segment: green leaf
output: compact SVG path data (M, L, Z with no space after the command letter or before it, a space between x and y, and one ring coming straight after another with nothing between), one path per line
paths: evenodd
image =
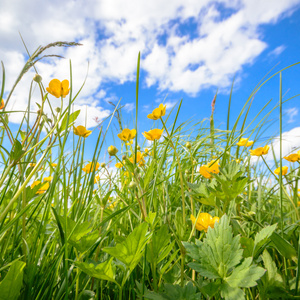
M170 239L170 235L168 232L168 227L167 225L163 225L163 226L159 228L159 230L153 233L152 237L152 241L149 245L147 252L147 259L148 261L156 264L165 258L169 253L172 249L173 248L169 245L174 246L174 240L173 243L169 244ZM166 249L169 251L164 251Z
M186 231L184 225L182 221L183 219L182 212L180 208L177 208L176 212L175 213L175 218L174 222L176 230L176 233L179 238L179 239L184 240L184 236Z
M23 262L19 261L15 261L10 267L10 268L7 274L0 284L0 300L11 300L18 299L22 285L23 285L23 270L26 264Z
M146 298L154 300L175 300L173 299L180 300L196 300L201 299L201 294L197 293L197 289L193 286L192 282L188 282L186 286L182 287L179 285L174 285L166 283L164 286L165 290L164 292L147 292L145 296Z
M122 262L123 262L130 271L131 272L136 266L142 257L145 246L150 237L149 233L147 236L148 223L143 223L136 228L135 228L133 232L122 242L118 244L114 247L109 247L103 248L103 251L108 253Z
M91 277L93 277L99 279L110 281L118 284L115 280L115 275L114 270L112 266L112 258L108 260L97 265L90 263L74 261L74 264L80 269Z
M294 247L285 239L275 232L271 235L271 240L275 246L278 251L285 257L288 259L293 259L295 262L297 259L297 253Z
M233 237L232 229L229 225L229 219L225 214L220 220L220 222L215 224L214 228L209 228L208 231L207 236L202 242L196 241L197 245L194 245L190 243L183 242L183 244L187 250L187 254L196 260L196 263L190 263L189 266L194 269L202 275L207 277L210 279L221 278L225 278L229 270L239 264L242 258L242 253L243 251L239 243L240 238L239 236Z
M210 191L206 185L205 183L195 184L187 182L187 184L191 190L192 191L187 194L189 194L197 201L205 205L208 205L215 206L215 197Z
M243 256L244 258L249 257L253 255L254 243L254 242L252 238L245 237L241 237L240 242L244 250L243 252Z
M226 280L227 283L232 287L237 287L248 288L257 285L256 281L260 279L266 271L263 268L259 267L254 264L252 264L252 257L249 257L244 260L242 264L235 268L232 273Z
M69 122L68 127L69 127L75 122L78 117L80 113L80 110L78 110L70 114L69 118ZM59 131L61 132L66 129L68 116L68 113L66 113L61 123L61 125Z
M275 230L277 226L277 224L273 224L273 225L265 227L261 231L256 234L254 242L254 257L259 250L267 241L273 233Z
M222 298L225 298L225 300L245 300L245 294L243 290L236 287L232 287L230 286L226 283L225 283L220 286L220 290Z
M10 154L10 157L11 161L18 161L24 153L25 152L22 148L22 144L16 139L14 142L13 149Z

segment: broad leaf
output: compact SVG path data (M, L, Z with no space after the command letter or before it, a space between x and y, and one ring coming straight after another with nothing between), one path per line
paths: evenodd
M10 267L10 268L4 279L1 281L0 286L0 300L11 300L18 299L23 282L23 270L26 264L23 262L19 261L15 261Z

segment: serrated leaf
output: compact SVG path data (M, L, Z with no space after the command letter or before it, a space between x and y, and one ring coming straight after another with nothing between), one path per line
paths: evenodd
M227 283L232 287L240 287L245 288L252 287L258 284L255 282L260 279L266 271L263 268L259 267L254 264L252 264L252 257L247 257L242 263L242 264L235 268L232 273L226 280Z
M144 249L147 242L151 235L147 235L148 223L143 223L135 228L132 233L130 233L126 239L122 242L118 244L114 247L106 247L102 249L104 252L108 253L119 260L126 265L130 272L134 269L140 260L143 254Z
M222 298L225 298L225 300L245 300L245 296L244 291L236 287L232 287L225 283L220 286L220 290Z
M93 263L88 263L84 262L74 261L74 264L80 269L91 277L97 278L98 279L107 280L112 282L117 283L114 278L115 276L114 271L112 265L112 258L95 266Z
M26 264L23 262L19 261L15 261L10 267L10 268L4 279L1 281L0 286L0 300L11 300L18 299L22 285L23 285L23 270Z
M263 252L262 257L264 264L265 268L267 269L266 276L267 277L269 286L275 286L284 287L283 282L282 276L278 273L277 267L271 256L267 250L265 249Z

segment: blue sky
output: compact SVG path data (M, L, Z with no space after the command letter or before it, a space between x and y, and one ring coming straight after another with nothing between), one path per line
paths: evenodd
M95 117L104 118L113 110L108 101L116 102L120 97L125 108L123 116L125 124L133 126L133 116L135 112L135 74L138 51L141 51L141 70L139 104L139 132L150 129L153 123L145 117L165 99L168 109L172 108L182 98L183 102L178 123L183 122L192 117L196 121L209 118L211 111L211 102L218 89L218 95L215 113L216 125L222 127L226 121L230 86L234 75L236 79L232 101L232 121L239 113L241 108L257 83L275 66L273 73L289 65L300 61L300 0L275 0L263 1L255 0L213 1L183 0L165 1L112 0L90 1L42 1L34 0L21 2L8 0L1 3L0 20L0 59L4 62L7 74L6 93L8 92L26 59L26 55L17 31L20 31L32 53L38 46L61 40L82 42L83 46L74 48L62 49L56 48L48 52L62 55L72 60L75 91L79 88L85 77L89 61L89 71L86 84L80 96L76 101L74 109L82 109L77 125L86 123L90 129L96 126ZM284 105L284 129L288 138L284 150L288 151L293 146L300 147L299 98L295 98ZM54 59L40 62L36 65L45 85L53 78L63 79L69 78L68 60ZM278 102L279 84L279 77L277 76L255 95L254 103L249 116L251 120L268 100L272 99L271 108ZM8 108L26 109L29 85L34 74L33 70L24 76ZM300 93L299 77L300 65L283 72L283 93L290 97ZM279 126L276 122L265 136L276 134ZM16 123L20 121L21 115L10 120ZM38 95L33 94L33 99L40 102ZM32 100L32 111L38 109ZM271 116L276 118L278 110ZM54 98L53 105L59 105ZM91 140L96 138L93 133Z

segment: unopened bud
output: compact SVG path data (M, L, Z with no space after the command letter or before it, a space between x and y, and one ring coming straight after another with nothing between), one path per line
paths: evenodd
M138 144L137 146L137 150L140 150L140 146Z
M101 168L105 168L106 166L106 165L103 161L101 164Z
M108 150L109 155L111 156L115 156L117 154L118 150L117 148L113 146L109 146L107 152Z
M59 107L56 107L55 110L58 114L61 110Z
M129 188L134 188L138 185L133 181L131 181L129 184Z
M123 155L122 158L123 161L126 161L127 158L126 155Z
M39 74L35 74L35 76L33 78L34 81L38 83L41 83L42 79L42 78Z
M191 149L192 146L190 142L187 142L185 145L187 149Z

